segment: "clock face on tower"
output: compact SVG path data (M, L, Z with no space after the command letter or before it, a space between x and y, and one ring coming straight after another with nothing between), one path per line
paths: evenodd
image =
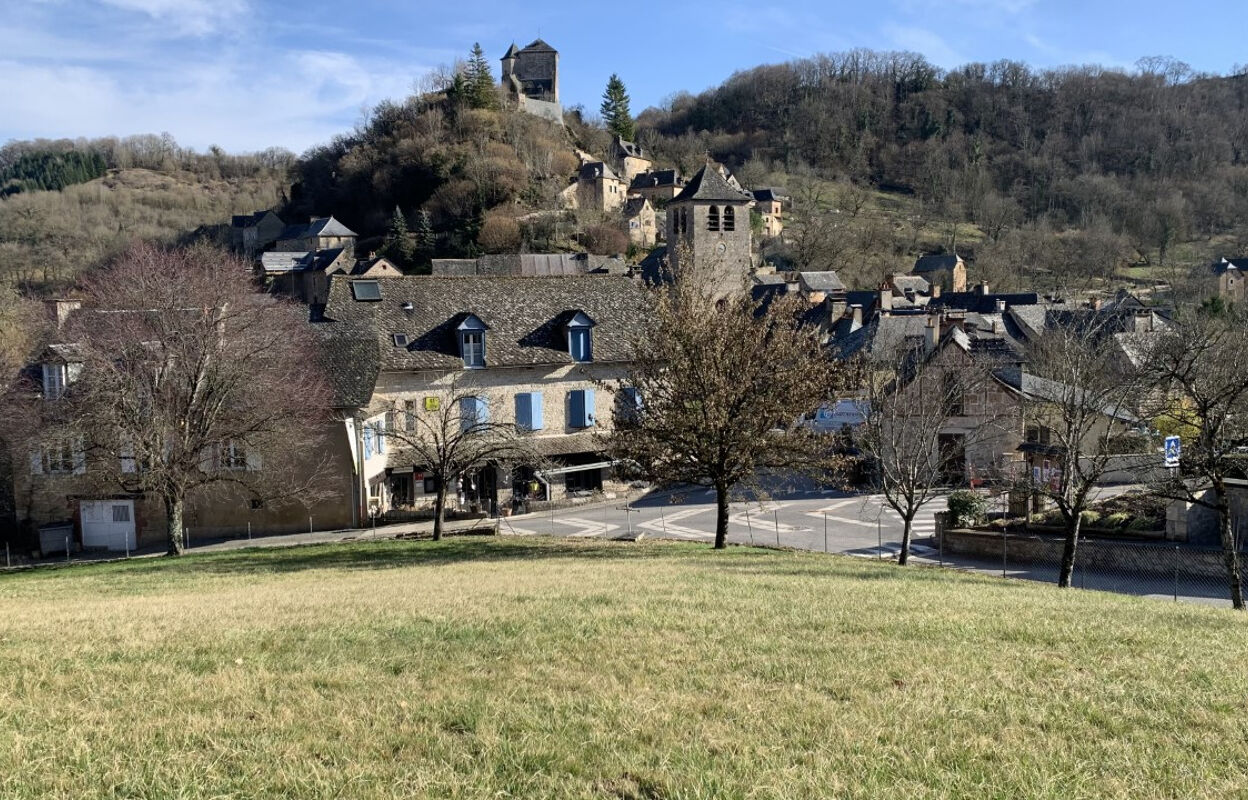
M719 242L716 246L716 250L717 254L722 254L726 252L726 244L723 242Z

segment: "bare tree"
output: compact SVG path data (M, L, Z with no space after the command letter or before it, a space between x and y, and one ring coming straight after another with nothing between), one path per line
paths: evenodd
M70 334L83 367L57 406L60 427L81 440L93 481L160 498L166 513L169 555L183 552L183 512L189 495L234 487L258 502L306 501L327 495L325 467L314 459L303 469L291 469L306 454L318 452L329 420L330 395L300 317L307 312L256 292L245 263L216 249L166 250L153 245L136 244L85 283L83 310L71 318Z
M1148 354L1146 371L1159 391L1151 396L1145 411L1157 428L1175 431L1183 435L1180 469L1153 484L1155 492L1215 511L1233 607L1245 609L1238 542L1233 532L1227 479L1243 477L1248 464L1243 449L1248 443L1248 324L1241 312L1225 311L1216 314L1194 310L1176 319L1175 327L1161 336Z
M648 325L634 339L629 374L620 397L634 397L637 402L622 404L606 445L619 459L635 465L649 478L662 484L707 484L715 490L717 501L715 548L726 546L730 490L770 469L819 469L829 464L828 444L799 421L831 397L842 370L821 353L816 329L801 326L800 305L782 298L764 310L740 293L720 297L689 274L672 284L655 290L655 306Z
M914 520L920 509L943 488L966 479L965 452L1000 436L1008 416L993 394L997 387L990 371L996 363L973 355L957 342L944 355L930 325L927 337L907 337L875 359L860 365L865 374L866 417L858 435L861 447L873 459L877 486L887 504L903 519L903 533L898 565L907 565Z
M1095 487L1110 469L1115 456L1141 449L1135 414L1144 374L1129 361L1116 355L1110 341L1110 317L1091 314L1047 330L1028 349L1026 370L1018 369L1009 379L1021 396L1026 445L1057 465L1057 471L1051 480L1034 481L1030 472L1011 475L1010 483L1051 500L1061 515L1066 534L1057 585L1064 588L1071 586L1083 513L1089 507ZM1144 468L1144 454L1131 466Z
M428 406L412 410L395 406L390 413L392 422L381 433L395 448L399 458L408 460L435 480L434 524L433 540L442 539L448 488L464 475L499 463L512 462L536 463L538 459L531 442L514 423L491 421L488 410L494 404L486 391L467 385L457 374L447 379L445 390Z

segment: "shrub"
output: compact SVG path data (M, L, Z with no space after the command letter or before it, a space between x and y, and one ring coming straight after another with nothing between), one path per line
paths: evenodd
M987 504L985 498L975 492L962 490L953 492L949 495L947 503L951 518L950 525L957 527L974 524L982 520L986 512Z

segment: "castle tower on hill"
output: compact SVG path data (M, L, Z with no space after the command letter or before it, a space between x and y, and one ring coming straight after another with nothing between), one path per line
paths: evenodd
M513 42L501 60L501 82L509 97L520 109L562 124L562 111L559 99L559 53L540 38L519 50Z

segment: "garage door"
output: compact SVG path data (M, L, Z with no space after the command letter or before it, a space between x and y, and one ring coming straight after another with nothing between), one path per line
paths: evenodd
M133 500L106 500L104 501L81 501L82 540L84 548L100 548L119 551L135 548L135 526Z

